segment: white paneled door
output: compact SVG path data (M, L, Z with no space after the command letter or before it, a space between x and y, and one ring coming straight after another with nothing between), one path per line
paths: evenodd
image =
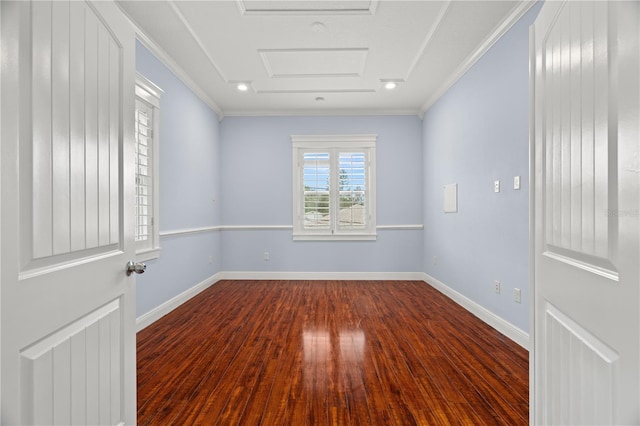
M535 172L534 234L535 274L533 374L533 419L535 424L557 425L586 424L640 424L640 148L640 2L545 2L532 29L535 100L533 133L535 142L534 168Z
M1 334L1 424L42 425L97 424L135 424L135 278L126 275L126 262L134 257L134 163L133 112L134 96L134 31L113 2L55 1L1 1L2 72L1 77L1 245L0 318Z

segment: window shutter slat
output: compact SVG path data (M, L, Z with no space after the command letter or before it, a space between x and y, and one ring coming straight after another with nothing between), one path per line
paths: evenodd
M339 229L352 230L365 229L367 224L368 215L366 213L367 193L366 180L366 156L365 152L341 152L339 155L339 204L338 225Z
M151 130L153 127L153 113L152 108L140 100L136 100L135 120L136 152L136 207L137 213L135 238L137 242L144 241L151 243L152 228L148 225L152 223L152 201L153 188L152 149Z
M303 193L304 229L329 229L331 224L330 195L330 154L325 152L323 153L303 153Z

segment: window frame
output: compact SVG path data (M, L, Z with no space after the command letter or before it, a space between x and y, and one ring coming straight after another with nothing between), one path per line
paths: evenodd
M151 152L152 186L152 216L150 242L145 242L135 241L136 249L136 261L144 261L159 258L160 254L159 217L159 146L160 128L159 124L160 120L160 99L164 91L152 82L137 72L136 76L135 95L136 100L141 100L151 106L153 112L152 117ZM138 213L136 210L136 224ZM135 175L137 179L137 169ZM135 204L137 207L137 200Z
M376 240L376 150L377 134L351 134L349 135L291 135L292 147L292 180L293 202L293 240ZM352 230L341 228L338 220L340 196L339 187L339 153L365 152L365 213L367 219L365 228ZM330 153L330 187L329 191L330 203L330 225L328 229L305 229L304 224L304 153Z

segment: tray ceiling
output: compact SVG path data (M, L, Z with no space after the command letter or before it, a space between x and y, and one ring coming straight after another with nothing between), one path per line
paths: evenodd
M532 5L532 1L481 1L323 0L284 1L252 0L184 1L124 1L117 2L140 30L140 39L166 62L192 86L197 86L197 92L222 115L331 114L421 114L502 34ZM249 90L242 92L236 89L239 82L247 83ZM389 80L397 83L395 90L387 90L384 86Z

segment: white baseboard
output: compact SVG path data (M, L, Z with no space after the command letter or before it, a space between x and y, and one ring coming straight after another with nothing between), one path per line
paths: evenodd
M423 273L422 279L437 290L444 294L463 307L480 319L518 344L529 351L529 334L475 302L426 273Z
M276 272L262 271L258 272L254 271L227 271L221 273L221 279L240 280L420 280L424 280L424 273L420 272Z
M221 277L222 273L217 273L183 292L146 313L136 319L136 331L138 332L172 311L184 303L209 287L222 279Z

